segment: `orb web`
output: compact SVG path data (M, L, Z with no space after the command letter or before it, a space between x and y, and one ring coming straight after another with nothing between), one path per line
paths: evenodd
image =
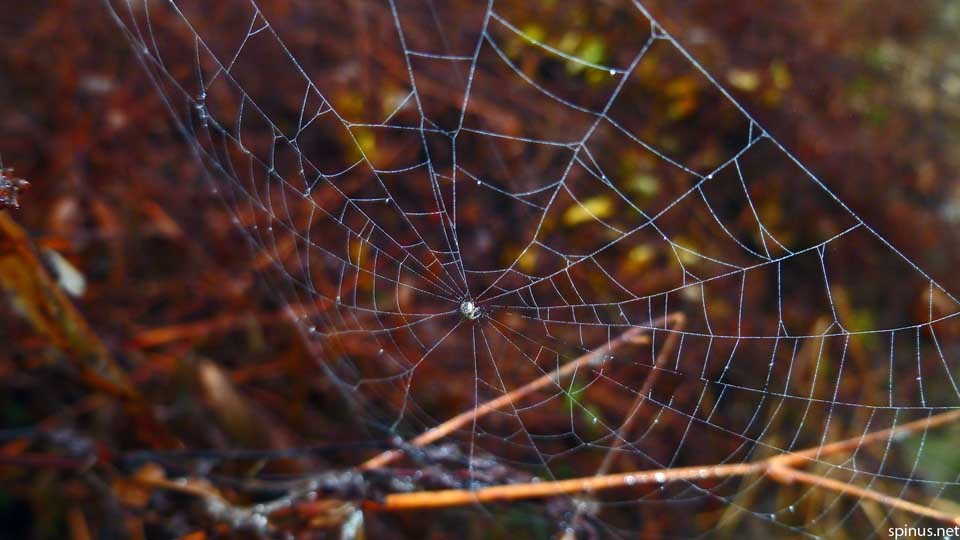
M113 0L110 7L251 246L272 263L270 286L288 305L322 369L377 437L411 439L466 411L480 411L448 437L465 454L468 472L491 460L545 481L620 472L749 463L891 428L957 408L957 299L861 218L756 120L639 2L570 3L567 9L515 2L354 2L329 4L235 1L214 4ZM840 528L877 531L917 520L869 501L797 484L764 496L771 483L760 476L672 480L659 471L653 481L602 494L586 494L552 527L589 527L604 535L630 537L654 516L683 538L731 527L830 537ZM929 466L928 429L908 436L863 441L842 454L810 454L804 465L824 477L906 498L956 499L957 472ZM494 409L483 406L538 381L543 385Z

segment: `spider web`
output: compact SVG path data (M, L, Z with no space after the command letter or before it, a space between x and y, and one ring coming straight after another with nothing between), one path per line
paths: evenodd
M748 462L877 431L958 407L956 374L957 299L865 222L765 129L637 2L586 4L362 2L318 6L283 2L154 2L114 1L111 8L255 251L274 265L272 288L289 306L323 369L375 435L412 437L552 373L554 379L538 391L471 420L450 437L468 457L468 468L489 460L550 480L610 472ZM763 478L749 477L706 482L680 481L586 497L554 527L588 525L603 536L696 536L723 528L831 537L841 528L877 533L916 520L880 506L803 486L781 487L771 496ZM898 496L932 502L957 496L957 472L931 466L927 430L902 440L893 437L808 463L818 474ZM670 530L647 530L653 517ZM590 354L573 372L558 372Z

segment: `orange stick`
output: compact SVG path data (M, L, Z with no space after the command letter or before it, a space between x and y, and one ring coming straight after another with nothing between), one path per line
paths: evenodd
M556 382L582 367L627 344L643 344L648 342L649 338L646 334L650 329L636 327L628 330L606 344L580 356L557 369L503 395L457 415L423 433L411 441L414 446L421 447L432 443L447 436L456 430L496 410L506 407L531 393ZM403 452L399 450L388 450L359 465L359 470L367 470L384 467L402 456ZM654 325L664 322L662 318L650 323ZM667 318L674 318L673 314Z
M481 488L476 490L440 490L390 494L381 502L366 502L365 508L377 511L396 511L437 508L485 503L544 498L581 493L590 493L645 484L659 484L681 480L697 481L713 478L723 478L764 473L772 480L782 483L800 482L834 491L845 495L865 498L898 509L954 525L960 525L960 517L909 501L843 482L796 470L790 466L818 456L836 454L897 435L940 426L960 418L960 410L954 410L894 427L837 442L751 463L708 465L697 467L683 467L637 471L556 481L511 484Z

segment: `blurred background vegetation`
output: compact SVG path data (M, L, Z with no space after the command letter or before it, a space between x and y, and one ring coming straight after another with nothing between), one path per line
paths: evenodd
M370 438L313 365L310 354L275 298L256 275L265 263L250 254L230 214L200 179L201 172L121 32L99 2L63 0L9 3L0 18L0 149L4 165L31 183L18 210L0 210L28 233L37 259L64 291L42 305L77 305L77 313L37 314L27 290L49 284L7 279L0 314L0 465L0 538L170 538L193 530L195 515L179 511L174 497L136 512L121 511L116 487L72 458L164 447L173 438L192 448L289 447ZM662 23L775 135L862 217L949 290L960 290L958 246L960 215L960 4L949 0L847 2L686 0L650 3ZM553 524L523 503L498 512L498 525L481 512L453 511L383 517L370 523L370 538L429 535L436 538L547 536ZM542 3L543 18L524 27L523 32L587 60L601 62L614 55L618 33L555 32L551 20L588 14L589 4ZM697 87L678 76L648 90L685 135L723 136L702 123L724 121L708 117ZM959 471L953 430L928 437L924 467L935 478ZM31 445L23 441L39 427L49 434L37 445L68 450L61 463L16 461ZM899 276L880 273L863 276L860 294L891 288ZM654 198L661 187L656 176L633 177L635 191ZM332 454L316 459L309 467L354 465L351 455ZM652 537L667 533L667 521L650 515L639 532ZM794 221L817 222L819 215L768 215L786 231ZM338 107L349 111L352 98L360 111L370 95L340 96ZM853 315L868 329L884 314L864 312ZM594 216L610 212L609 201L595 200L590 208ZM303 463L274 463L279 472L303 472ZM641 267L652 257L641 248L630 255ZM571 227L585 218L573 210L561 218ZM0 272L15 277L17 263L0 261ZM4 240L0 257L17 248L16 240ZM911 300L901 307L922 312L926 304ZM271 22L296 29L296 19ZM154 405L147 413L137 403L141 398ZM133 399L125 393L129 386L142 397ZM343 45L361 54L357 42Z

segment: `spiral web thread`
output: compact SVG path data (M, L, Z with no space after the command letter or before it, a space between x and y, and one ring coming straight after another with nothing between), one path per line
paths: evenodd
M376 435L414 437L454 415L503 396L593 351L596 357L538 392L471 421L449 437L464 451L471 480L476 463L489 459L547 480L627 470L744 463L893 427L958 407L955 350L957 299L862 219L751 116L705 68L658 23L644 5L532 7L513 3L358 3L319 7L228 1L221 6L127 0L110 5L248 240L274 266L272 286L290 307L324 370ZM649 513L672 508L678 536L696 535L729 522L810 536L831 535L840 527L881 531L916 519L810 487L783 488L776 497L761 496L765 480L751 477L706 483L684 481L585 499L569 522L588 518L607 534L629 536ZM927 430L810 462L819 475L905 498L936 502L956 495L957 471L929 466L940 438ZM878 287L862 283L864 276L896 280ZM692 511L707 517L701 524L684 518Z

